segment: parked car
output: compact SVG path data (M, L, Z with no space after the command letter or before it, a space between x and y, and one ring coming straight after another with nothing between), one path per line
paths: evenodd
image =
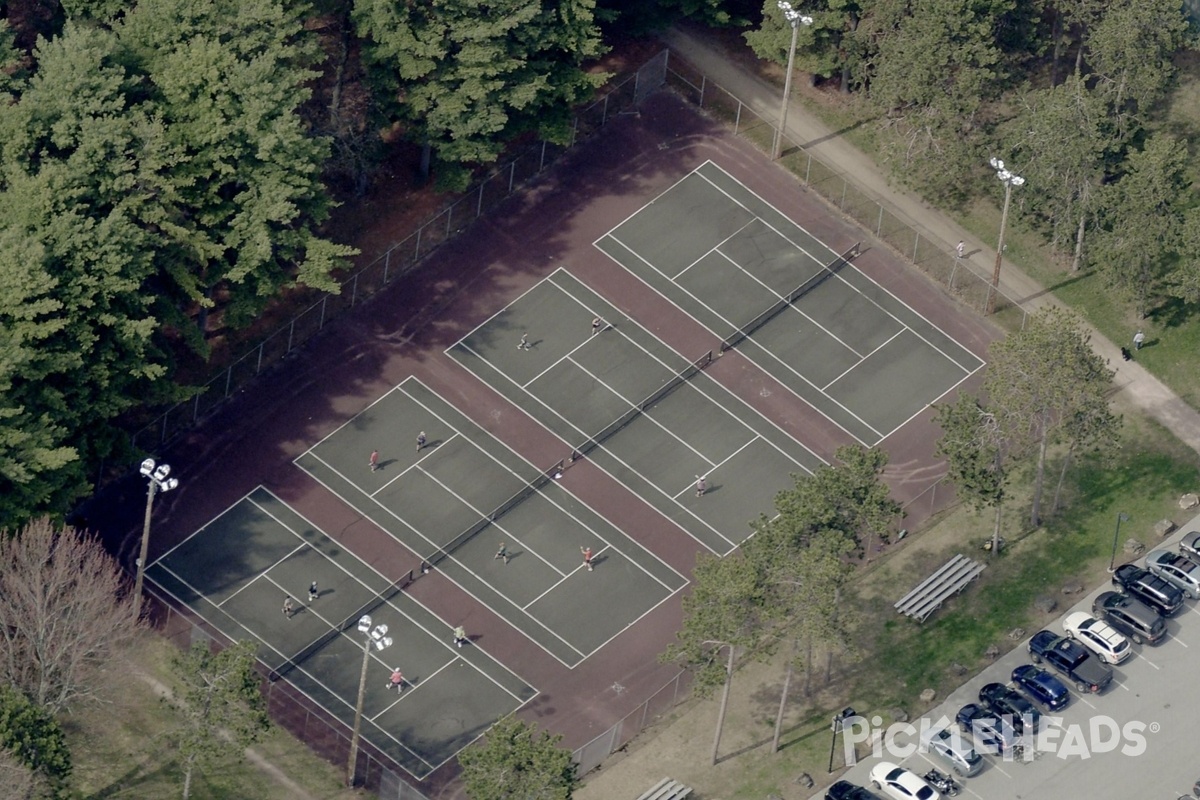
M1012 673L1012 680L1017 688L1048 711L1058 711L1067 706L1071 698L1069 690L1059 679L1046 670L1029 664L1016 667Z
M1194 560L1200 561L1200 532L1190 532L1183 537L1179 544L1179 549L1184 555Z
M1010 722L999 716L989 706L971 703L963 706L956 715L956 721L964 733L971 738L977 751L989 755L999 755L1005 757L1015 757L1015 750L1020 746L1019 735Z
M1070 613L1062 624L1067 635L1079 641L1106 663L1113 665L1121 663L1133 653L1129 640L1109 624L1094 617L1084 611Z
M869 774L872 785L895 800L941 800L941 795L915 773L890 762L881 762L872 768Z
M1174 585L1142 568L1132 564L1126 564L1117 568L1112 577L1113 584L1119 587L1125 592L1153 608L1165 617L1169 617L1181 608L1184 600L1183 592Z
M1128 636L1136 644L1157 644L1167 635L1165 620L1158 612L1135 598L1113 591L1100 593L1093 602L1092 610L1094 615L1110 624L1114 628Z
M923 731L921 738L921 746L929 752L942 760L961 777L970 777L975 775L983 768L983 759L963 734L955 728L945 727Z
M979 700L997 714L1010 717L1010 723L1018 734L1035 732L1038 728L1041 714L1024 696L1004 684L998 683L988 683L979 691Z
M880 800L877 795L862 787L856 785L847 781L838 781L826 790L825 796L825 800Z
M1035 664L1045 664L1073 683L1080 692L1098 693L1108 686L1112 679L1112 668L1078 642L1066 636L1061 636L1049 630L1042 630L1032 637L1028 646L1031 659Z
M1146 568L1152 573L1164 579L1181 590L1188 599L1197 599L1200 595L1200 563L1192 560L1181 554L1161 549L1152 551L1146 556Z

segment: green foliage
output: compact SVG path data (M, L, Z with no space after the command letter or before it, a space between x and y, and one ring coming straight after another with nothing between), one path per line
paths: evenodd
M469 800L569 800L578 783L571 751L558 747L561 736L538 731L535 727L510 716L497 721L487 733L483 742L466 749L459 754L463 784Z
M581 63L604 52L594 15L594 0L569 0L551 5L531 0L506 0L491 4L482 16L477 4L463 0L452 0L436 5L397 4L381 0L357 0L352 16L364 43L364 56L371 65L381 108L403 121L408 139L431 148L439 160L450 164L487 164L495 161L509 140L530 129L561 143L573 105L586 98L606 76L583 72Z
M50 712L33 704L26 696L11 686L0 686L0 746L14 755L19 762L45 780L55 797L67 797L67 783L73 767L64 732Z
M1149 138L1142 149L1128 156L1125 173L1120 180L1106 187L1101 196L1102 215L1100 228L1093 237L1091 259L1109 284L1135 305L1139 317L1143 317L1171 285L1167 280L1171 259L1182 247L1185 217L1183 203L1186 185L1187 147L1168 135L1158 134Z
M269 728L270 724L260 689L260 679L256 670L256 644L245 640L214 653L206 643L199 643L190 650L176 655L172 664L183 686L178 694L178 706L183 722L176 735L177 747L185 769L183 797L187 800L193 771L218 762L220 758L236 755L253 743Z
M955 487L960 499L976 508L997 507L1003 500L1008 476L1004 468L1003 456L1006 444L993 416L984 409L976 398L966 393L961 393L955 403L937 407L935 421L944 434L938 441L935 454L947 460L947 475Z

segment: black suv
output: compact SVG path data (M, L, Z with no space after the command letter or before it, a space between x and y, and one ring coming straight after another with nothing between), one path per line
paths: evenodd
M1072 639L1043 629L1032 637L1028 646L1031 659L1034 664L1044 663L1074 684L1078 691L1097 693L1103 690L1111 682L1113 675L1112 669L1078 642Z
M845 781L838 781L829 788L825 794L825 800L879 800L878 796L866 789Z
M1112 577L1113 584L1153 608L1165 617L1169 617L1182 607L1184 598L1183 592L1168 581L1132 564L1126 564L1117 568Z
M979 691L979 701L999 716L1012 718L1008 720L1018 735L1036 732L1040 723L1041 714L1028 699L1013 689L1001 683L988 683Z
M1006 757L1018 757L1017 752L1020 748L1020 737L1010 722L998 715L985 705L971 703L961 707L956 716L956 723L973 739L977 752L992 755L1000 755Z
M1115 629L1126 635L1136 644L1156 644L1164 638L1167 632L1164 619L1157 611L1135 598L1109 590L1100 594L1093 602L1092 612L1097 618L1105 621Z

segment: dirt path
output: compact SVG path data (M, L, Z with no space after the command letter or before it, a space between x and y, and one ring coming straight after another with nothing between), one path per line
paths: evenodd
M716 701L686 703L673 724L635 740L628 752L612 757L574 796L579 800L633 800L664 776L689 782L700 791L721 772L754 769L741 758L730 759L713 768L707 766ZM874 198L900 211L899 216L931 238L948 244L964 240L976 266L989 270L996 253L987 243L974 238L943 213L913 195L889 185L882 171L871 159L800 106L792 104L787 117L789 138L836 168ZM1183 402L1160 381L1135 362L1123 362L1118 346L1092 329L1092 346L1117 371L1118 403L1136 407L1158 421L1192 449L1200 452L1200 413ZM672 29L663 39L673 50L768 120L777 118L780 89L726 56L720 47L690 31ZM1001 283L1004 292L1029 310L1058 302L1039 284L1005 260ZM734 683L753 686L772 681L779 672L773 665L751 665ZM721 750L726 753L738 749L737 732L727 731ZM787 798L808 796L799 786L789 786Z

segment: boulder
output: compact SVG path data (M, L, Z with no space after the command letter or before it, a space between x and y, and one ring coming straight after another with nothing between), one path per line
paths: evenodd
M901 723L905 723L909 721L910 717L908 713L905 709L898 707L890 709L888 713L893 722Z
M1052 612L1056 609L1058 601L1052 596L1044 595L1035 599L1034 604L1035 608L1044 614L1048 614Z
M920 695L920 700L924 703L928 704L933 702L937 696L936 690L929 688L922 691Z
M1145 548L1144 545L1137 540L1132 538L1125 541L1124 548L1123 547L1125 553L1137 556L1144 552Z
M1200 506L1200 495L1193 493L1186 493L1181 496L1179 500L1179 507L1184 510L1190 510Z
M801 774L794 779L794 783L795 783L807 789L812 789L815 785L815 781L809 773L806 772Z
M1078 594L1082 592L1084 588L1083 584L1079 582L1073 582L1064 585L1061 590L1063 595L1068 596Z
M1170 519L1164 519L1154 524L1154 532L1160 537L1164 537L1173 532L1176 528L1175 524Z
M1008 637L1015 641L1019 641L1025 638L1026 632L1024 628L1020 627L1016 627L1008 633Z
M967 674L969 670L966 666L954 661L950 666L950 669L953 675L960 677Z
M1001 651L998 645L992 644L987 647L983 655L990 660L994 660L999 657Z

